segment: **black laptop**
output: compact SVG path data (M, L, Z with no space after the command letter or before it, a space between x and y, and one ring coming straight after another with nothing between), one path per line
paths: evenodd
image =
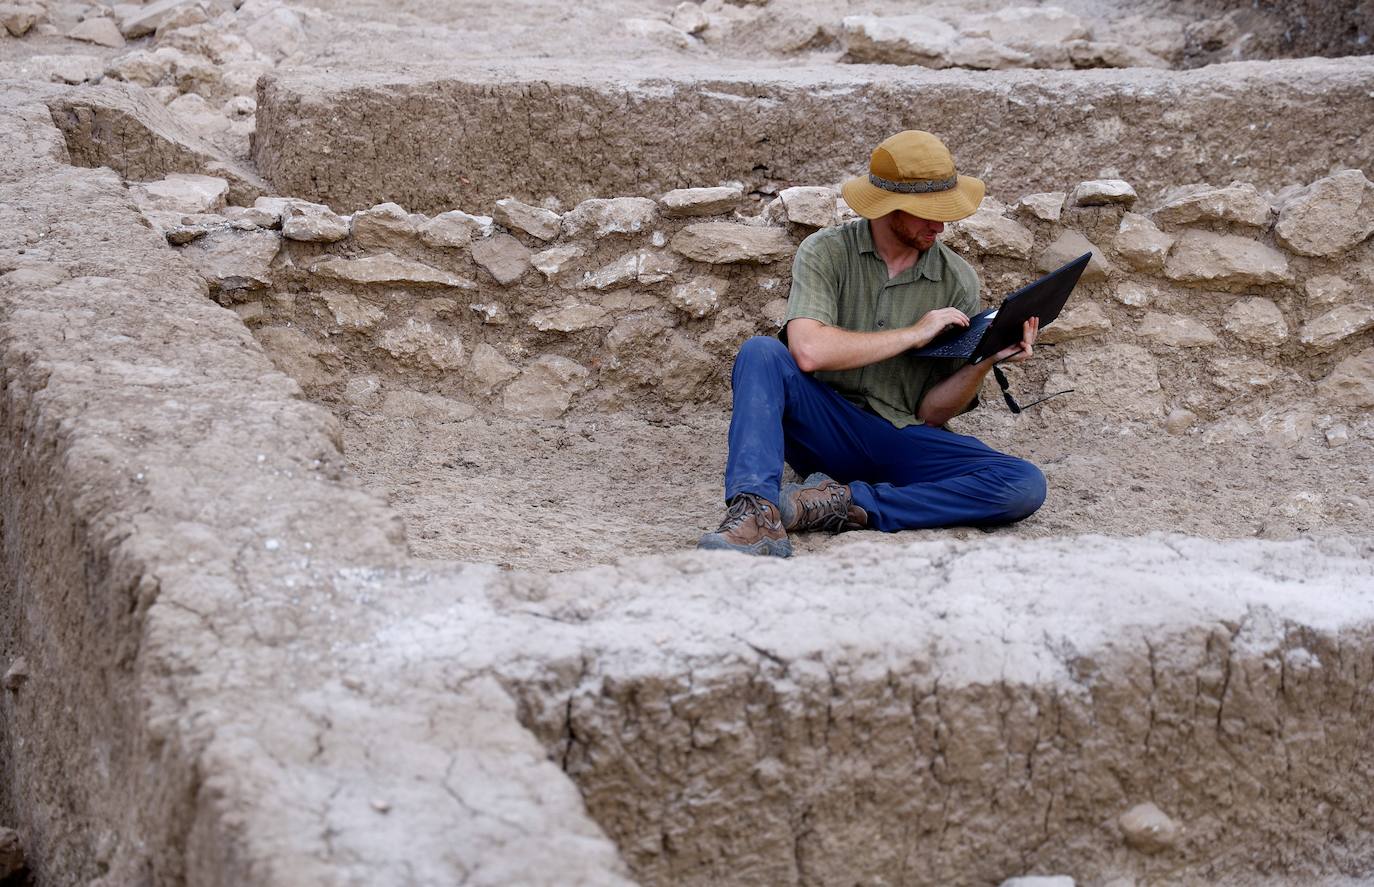
M1041 330L1056 319L1091 258L1092 254L1087 253L1007 296L1000 307L987 309L972 317L967 328L955 327L939 335L926 346L910 352L916 356L938 358L968 358L970 362L977 362L1021 341L1024 321L1038 316Z

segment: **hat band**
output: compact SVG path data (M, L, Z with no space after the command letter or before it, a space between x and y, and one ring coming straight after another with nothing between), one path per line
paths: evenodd
M959 182L957 173L949 178L936 180L919 180L908 182L901 182L889 180L870 173L868 177L871 184L883 190L898 193L926 193L947 191L955 188Z

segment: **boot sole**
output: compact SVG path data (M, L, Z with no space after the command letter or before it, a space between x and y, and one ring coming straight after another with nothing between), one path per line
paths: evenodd
M732 544L713 534L709 534L700 539L697 545L698 550L728 550L756 556L770 556L787 558L793 554L792 542L788 539L777 540L763 539L751 546Z

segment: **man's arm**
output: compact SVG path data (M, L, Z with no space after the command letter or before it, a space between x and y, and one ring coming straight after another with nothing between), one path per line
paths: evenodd
M964 411L978 393L986 376L997 363L1004 362L1012 363L1025 361L1032 356L1034 343L1038 334L1039 320L1033 317L1024 323L1022 341L976 363L966 365L928 390L918 407L917 418L928 425L941 426Z
M871 332L857 332L825 324L812 318L798 317L787 324L787 345L802 372L852 369L865 366L887 359L910 349L924 347L949 326L968 327L969 317L957 308L948 307L927 312L916 324L894 330Z

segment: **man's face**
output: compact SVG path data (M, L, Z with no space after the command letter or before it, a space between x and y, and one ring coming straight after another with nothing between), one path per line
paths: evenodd
M944 229L944 223L921 218L901 210L897 210L893 214L891 229L901 243L924 252L933 246L938 236Z

